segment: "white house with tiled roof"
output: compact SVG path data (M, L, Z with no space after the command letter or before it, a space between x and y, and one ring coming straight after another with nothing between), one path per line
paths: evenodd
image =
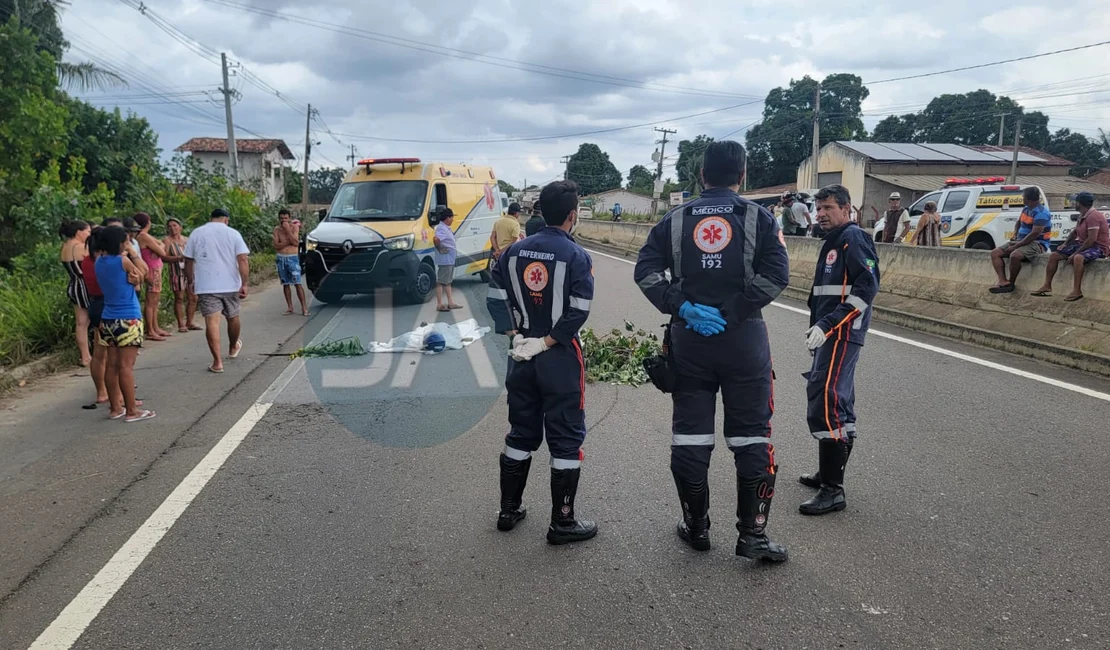
M243 186L257 191L260 203L284 200L285 177L286 162L296 158L284 141L279 139L235 139L240 170L239 177ZM226 138L197 137L190 140L177 148L176 151L187 152L201 163L205 169L213 170L218 162L222 166L225 173L230 175L231 167Z

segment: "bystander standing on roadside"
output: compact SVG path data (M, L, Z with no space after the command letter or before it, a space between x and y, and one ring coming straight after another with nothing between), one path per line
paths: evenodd
M453 222L454 214L450 208L445 208L440 214L440 221L436 227L433 243L436 251L434 258L437 270L437 284L436 288L437 302L437 311L444 312L454 309L461 309L461 306L454 303L451 285L453 281L457 252L455 236L451 226ZM444 302L444 294L446 294L446 306Z
M184 252L188 239L183 233L182 222L176 217L170 216L167 220L167 236L163 241L163 246L168 253L180 260L169 265L169 272L171 288L174 295L174 309L179 333L183 333L193 330L201 330L194 322L197 305L197 297L188 281L185 271Z
M1048 261L1044 285L1037 291L1031 292L1034 297L1051 297L1052 282L1061 262L1073 264L1073 291L1063 300L1072 302L1082 299L1083 295L1081 286L1086 263L1105 258L1110 256L1110 230L1106 217L1100 211L1093 208L1094 196L1088 192L1083 192L1077 195L1075 202L1081 217L1076 227L1069 235L1064 244L1051 254Z
M110 406L109 419L122 419L129 423L155 418L156 412L149 410L140 410L135 395L134 366L143 338L142 310L133 284L142 281L136 261L142 258L128 245L128 235L122 228L110 227L102 230L98 235L98 247L101 252L95 263L97 281L104 295L104 305L100 326L100 345L107 346L105 381Z
M81 268L89 298L87 337L91 352L90 375L94 385L96 396L95 401L82 407L87 410L95 410L99 405L109 403L105 381L105 372L107 349L99 344L100 338L98 332L104 305L104 297L96 277L95 262L100 253L97 241L99 232L104 228L100 226L93 226L86 241L86 255L81 261Z
M140 253L149 270L145 279L146 293L143 305L144 322L146 329L145 340L164 341L172 334L160 326L159 319L160 303L163 284L163 269L164 263L174 264L184 259L168 253L159 240L150 234L151 218L146 212L138 212L133 217L140 230L135 237L140 249Z
M229 212L219 207L211 213L209 223L192 231L185 249L186 275L198 298L198 305L205 320L206 338L213 360L208 367L209 372L220 373L224 371L220 345L220 314L226 318L229 342L229 358L236 358L243 348L239 313L241 300L247 297L249 277L249 250L240 233L229 226Z
M783 209L782 214L782 219L785 235L804 236L814 224L808 208L804 202L797 199L794 193L788 192L783 195L782 200Z
M911 223L910 213L900 205L901 197L899 192L892 192L889 196L889 207L885 214L885 218L882 242L887 243L902 242L909 231Z
M531 217L525 224L525 237L531 236L537 233L547 225L542 215L541 206L537 200L533 205Z
M277 273L282 287L287 307L283 315L290 315L294 313L292 298L292 291L295 286L297 297L301 307L301 314L307 317L309 313L304 287L301 283L301 272L299 250L300 227L299 222L294 222L288 209L283 208L278 213L279 223L273 232L273 244L276 254Z
M75 330L75 338L80 356L81 366L88 366L91 362L91 354L88 348L89 299L86 284L81 268L81 262L87 254L86 242L91 232L89 224L80 220L66 220L59 229L59 234L63 239L60 255L61 262L69 277L67 296L73 305L76 323Z
M491 271L500 258L503 251L521 238L521 225L519 221L520 205L515 202L509 205L507 214L500 217L494 225L491 234L490 239L492 250Z
M921 217L913 234L909 243L912 245L928 247L936 247L940 246L941 233L941 218L937 211L937 203L930 201L923 206L924 212Z

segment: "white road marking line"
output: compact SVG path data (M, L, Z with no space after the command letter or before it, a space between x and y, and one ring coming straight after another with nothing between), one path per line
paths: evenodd
M180 517L215 474L268 411L277 397L304 366L304 358L297 358L285 369L152 514L39 636L28 650L69 650ZM341 307L313 339L310 345L326 339L338 323Z
M492 330L489 334L465 347L466 353L479 385L482 388L495 388L500 387L501 383L495 375L491 361L484 345L487 337L493 335ZM465 295L461 291L455 295L459 305L464 307L459 316L473 313L470 309Z
M868 329L870 334L939 354L1035 381L1101 400L1110 402L1110 393L1101 392L1078 385L1058 380L960 353L951 351L938 347L874 329ZM634 266L634 261L590 249L591 255L598 255ZM773 306L807 316L809 311L792 306L773 302Z
M372 386L384 380L393 364L393 355L381 354L373 354L371 362L367 368L345 369L325 368L321 370L321 385L325 388L359 388ZM392 303L393 291L389 288L379 288L375 290L374 307L374 324L373 341L390 341L393 337L393 321L395 314Z

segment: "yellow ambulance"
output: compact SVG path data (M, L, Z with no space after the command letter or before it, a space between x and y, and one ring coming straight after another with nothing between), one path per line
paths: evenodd
M413 302L424 302L434 291L436 274L433 241L441 210L449 207L454 214L453 229L457 245L456 278L476 274L488 281L492 227L503 211L503 200L493 168L433 162L426 163L417 158L364 158L346 175L329 209L321 211L320 224L305 237L303 266L307 286L317 299L326 303L338 302L344 295L373 293L376 288L389 287Z

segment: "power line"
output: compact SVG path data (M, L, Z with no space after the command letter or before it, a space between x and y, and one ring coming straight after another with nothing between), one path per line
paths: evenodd
M718 98L755 98L750 95L668 85L550 66L437 45L372 31L315 20L278 11L256 7L226 0L204 0L207 2L341 34L395 46L469 61L482 64L569 79L660 92Z
M987 63L973 65L926 73L886 79L864 82L864 85L875 85L900 81L916 79L977 69L1040 58L1050 56L1093 48L1110 44L1110 40L1043 53Z

